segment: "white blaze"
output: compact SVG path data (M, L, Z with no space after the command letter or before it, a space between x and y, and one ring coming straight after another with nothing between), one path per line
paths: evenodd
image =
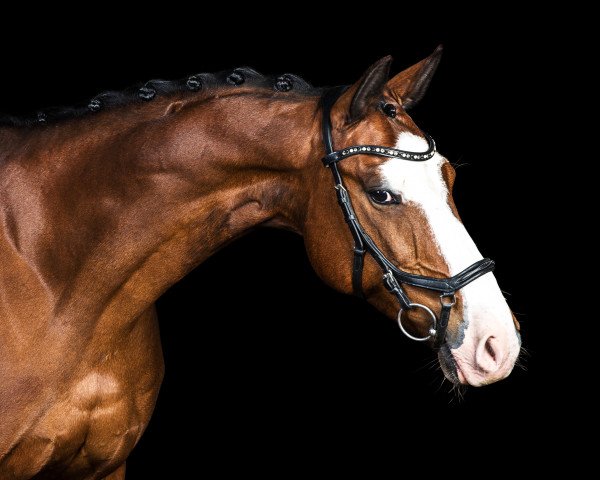
M454 215L447 201L448 191L441 172L441 165L447 160L437 153L428 161L409 161L395 158L387 161L380 167L384 182L386 188L401 196L404 202L411 202L419 206L426 218L440 252L447 264L451 275L455 275L483 257L463 225ZM470 343L472 348L477 348L476 342L484 336L501 332L509 344L506 349L513 362L519 349L518 337L515 333L510 310L492 273L488 273L461 289L464 306L463 316L467 329L465 333L465 344ZM427 151L427 142L422 138L404 131L398 138L395 148L416 152Z

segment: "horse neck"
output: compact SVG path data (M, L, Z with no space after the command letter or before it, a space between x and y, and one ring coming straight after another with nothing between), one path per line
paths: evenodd
M167 288L224 245L260 224L300 231L306 205L303 176L318 163L318 99L305 97L274 100L270 95L240 91L193 102L156 101L147 112L108 111L92 119L82 119L31 133L9 153L12 159L0 166L0 180L3 184L0 250L11 254L16 268L27 268L29 281L37 284L54 315L70 317L84 313L92 318L117 314L131 319L146 309Z

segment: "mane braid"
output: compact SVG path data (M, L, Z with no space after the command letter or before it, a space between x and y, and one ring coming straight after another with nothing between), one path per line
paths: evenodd
M294 92L306 95L317 94L321 91L315 88L300 77L292 74L285 74L277 76L265 76L247 67L213 73L200 73L176 80L167 80L155 79L142 84L138 84L121 91L109 91L98 94L86 102L70 107L53 107L41 110L26 116L16 116L0 114L0 126L19 127L31 127L89 115L115 107L142 103L152 101L155 97L184 92L194 93L200 91L208 91L218 88L246 85L281 92Z

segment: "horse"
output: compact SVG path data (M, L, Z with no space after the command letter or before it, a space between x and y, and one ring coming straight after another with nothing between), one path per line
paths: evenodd
M454 384L487 385L510 374L520 350L519 326L492 274L493 262L484 260L462 223L452 197L455 170L407 113L424 95L443 53L439 47L428 57L390 78L391 56L377 61L352 85L334 90L315 88L296 75L264 76L247 67L214 74L196 74L177 81L154 80L126 91L102 93L80 107L43 111L26 118L3 117L0 129L0 451L0 478L21 480L46 478L119 480L125 478L125 462L150 420L165 371L154 304L159 296L212 254L256 227L282 228L303 236L310 263L323 281L341 292L360 295L399 324L410 338L425 340L435 348L445 376Z

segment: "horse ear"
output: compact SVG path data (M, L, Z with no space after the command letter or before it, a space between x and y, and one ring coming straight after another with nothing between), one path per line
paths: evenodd
M432 54L423 60L401 72L388 81L387 85L406 111L414 106L423 98L440 61L443 49L442 45L439 45Z
M370 106L376 101L382 98L384 89L389 77L389 71L392 60L392 56L386 56L375 63L364 73L360 80L353 85L344 93L340 99L340 103L346 108L348 123L359 120L365 116Z

